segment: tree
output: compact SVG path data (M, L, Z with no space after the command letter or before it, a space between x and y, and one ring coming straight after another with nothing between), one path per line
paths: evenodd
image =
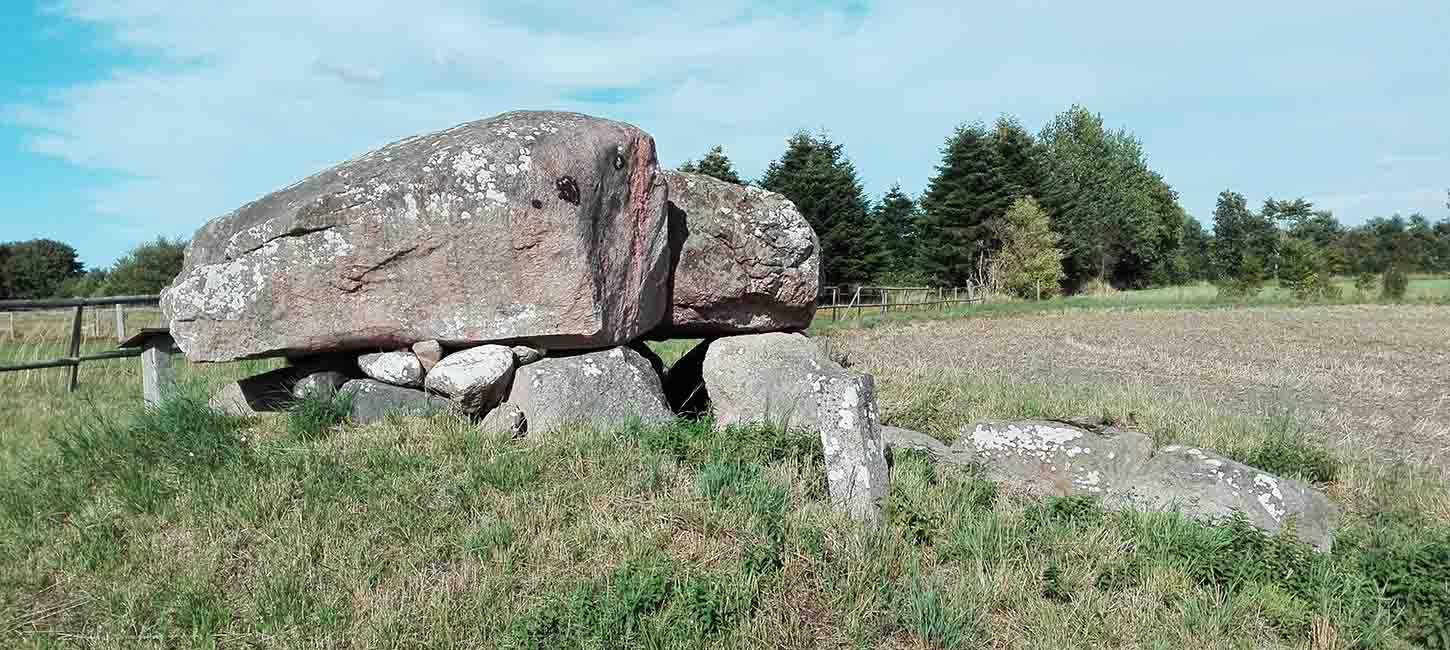
M791 137L781 158L770 163L758 184L763 188L784 195L792 201L815 230L821 243L822 286L866 282L880 270L882 255L880 242L876 240L868 216L869 206L859 178L842 145L832 142L826 134L813 134L802 131Z
M730 160L725 154L721 145L715 145L703 156L699 162L687 161L679 167L679 171L706 175L721 180L737 184L744 184Z
M916 271L918 234L917 229L918 210L915 202L902 191L899 183L892 186L875 206L872 215L872 221L881 242L884 265L895 276L899 277L912 274Z
M922 212L918 228L921 238L918 247L918 260L924 274L934 283L952 286L966 284L978 257L994 248L989 223L1002 212L992 212L1005 189L993 166L992 144L982 125L973 124L960 127L948 138L942 151L943 157L921 200Z
M1182 243L1177 257L1179 261L1175 266L1177 274L1174 278L1174 282L1179 283L1201 280L1214 280L1212 257L1212 239L1197 219L1185 214L1184 218L1181 241Z
M1338 292L1331 282L1331 271L1320 248L1311 240L1292 236L1286 233L1282 235L1279 247L1280 260L1279 277L1281 284L1296 297L1302 299L1325 297L1333 297Z
M171 284L182 268L185 246L183 240L172 241L165 238L159 238L153 241L140 245L118 260L111 269L106 280L106 291L113 295L146 295L158 293Z
M1278 230L1269 218L1248 209L1246 199L1240 194L1226 190L1219 194L1214 215L1214 262L1218 274L1222 279L1234 281L1260 281L1274 255L1278 240Z
M1058 248L1058 235L1051 229L1049 216L1034 199L1029 197L1016 200L1002 218L993 222L993 233L1001 245L991 261L992 282L1002 290L1020 297L1050 296L1057 293L1063 273L1061 262L1062 254Z
M6 251L0 258L4 268L0 270L0 283L4 291L3 297L26 299L54 297L59 294L61 286L65 281L82 273L84 268L78 259L74 248L61 242L45 239L38 239L22 242L3 244Z
M1107 131L1101 117L1077 105L1058 115L1043 129L1039 137L1044 178L1042 202L1054 221L1054 228L1063 236L1065 249L1064 268L1069 285L1078 286L1093 276L1117 285L1138 286L1149 283L1151 270L1168 264L1181 242L1182 212L1170 187L1146 166L1140 141L1123 131Z

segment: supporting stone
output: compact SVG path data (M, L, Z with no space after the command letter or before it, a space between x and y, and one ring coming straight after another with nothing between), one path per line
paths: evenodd
M161 328L148 328L142 330L136 335L120 343L120 348L142 348L141 364L143 387L143 400L148 407L157 406L173 389L175 382L175 375L170 356L175 350L175 344L168 330Z

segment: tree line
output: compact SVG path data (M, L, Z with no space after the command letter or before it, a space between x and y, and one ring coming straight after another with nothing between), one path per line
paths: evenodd
M1243 292L1267 280L1279 280L1313 293L1327 287L1329 276L1404 272L1450 272L1450 215L1435 223L1423 215L1376 217L1350 228L1304 199L1266 199L1256 212L1241 193L1223 191L1208 228L1186 213L1171 185L1149 166L1142 143L1125 129L1109 129L1100 115L1074 104L1033 134L1012 116L961 125L944 139L940 160L920 196L909 196L897 183L879 198L870 198L845 148L825 133L797 132L753 184L789 197L820 236L823 286L879 283L948 286L988 282L994 289L1026 297L1078 292L1091 284L1130 289L1206 280ZM69 244L45 239L0 244L0 299L158 293L181 269L185 242L161 239L138 246L108 268L86 270ZM684 164L679 170L709 175L733 183L746 184L720 145Z
M1450 216L1433 225L1425 216L1375 218L1350 229L1304 199L1266 200L1262 209L1253 212L1243 196L1227 190L1221 197L1209 229L1184 211L1172 186L1148 165L1142 142L1125 130L1108 128L1101 116L1074 105L1033 134L1012 116L962 125L945 139L939 161L921 196L911 197L897 184L876 200L869 197L844 147L824 133L800 132L788 138L785 150L753 184L790 197L821 238L823 285L900 283L959 286L969 282L989 282L1005 292L1026 296L1080 291L1092 282L1128 289L1208 280L1242 287L1266 279L1300 280L1306 272L1324 279L1337 274L1383 273L1387 270L1450 272ZM720 145L696 161L687 161L680 169L744 184Z
M180 271L183 263L185 241L159 238L133 249L109 267L87 270L72 246L58 241L47 239L0 243L0 299L38 299L56 297L83 297L156 294L169 285Z

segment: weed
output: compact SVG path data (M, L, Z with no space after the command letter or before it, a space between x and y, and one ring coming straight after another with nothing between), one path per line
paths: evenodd
M1070 603L1073 599L1071 590L1058 565L1054 562L1047 565L1042 574L1042 596L1047 600L1061 604Z
M478 530L467 538L464 542L464 548L484 562L491 560L495 553L507 550L514 542L515 534L513 526L506 521L496 520L490 520L481 525Z
M973 609L957 602L950 602L940 584L929 584L921 580L916 580L911 585L902 605L901 624L914 635L931 646L951 649L968 647L978 635L973 616Z
M325 436L330 430L346 421L351 411L351 395L339 394L329 398L315 395L309 395L293 403L288 412L288 430L291 435L305 441L317 440Z
M1341 464L1330 452L1308 440L1302 429L1296 427L1286 418L1275 418L1275 424L1268 436L1255 447L1244 450L1234 450L1230 455L1248 465L1276 474L1295 477L1319 484L1328 484L1336 479Z

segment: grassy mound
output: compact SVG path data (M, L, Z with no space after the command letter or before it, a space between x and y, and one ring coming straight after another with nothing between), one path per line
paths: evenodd
M210 411L198 394L185 395L122 420L83 419L0 472L0 641L11 647L381 647L624 648L646 647L1304 647L1396 647L1408 642L1443 648L1450 611L1450 529L1405 511L1352 522L1332 555L1318 556L1290 540L1268 539L1241 521L1208 528L1168 514L1107 513L1081 498L1038 501L1003 494L976 473L937 467L920 454L897 454L887 524L862 527L827 508L818 440L812 435L760 427L714 432L708 423L557 432L517 441L483 434L458 419L395 420L359 430L336 425L336 405L306 404L274 433L257 440L257 426ZM1262 453L1298 462L1304 451L1280 446Z

